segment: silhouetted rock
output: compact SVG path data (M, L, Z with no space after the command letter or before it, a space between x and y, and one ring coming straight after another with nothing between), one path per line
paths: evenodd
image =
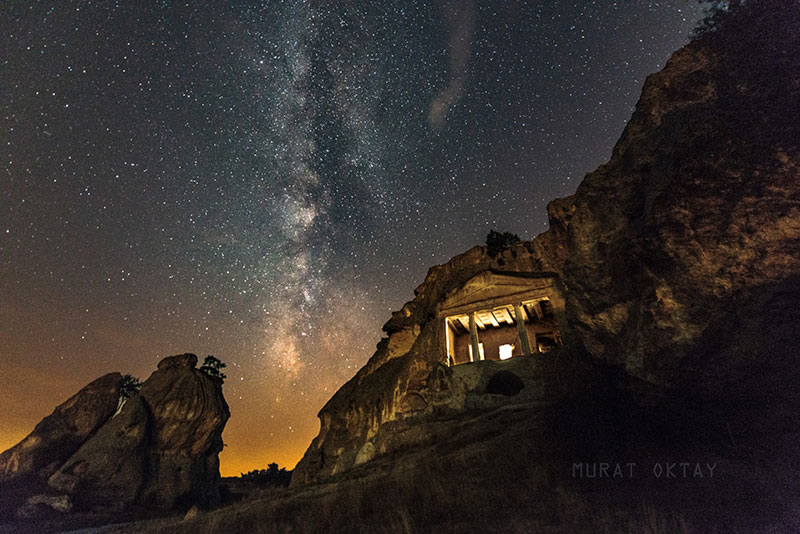
M134 395L125 402L121 410L75 453L47 482L52 489L73 497L78 508L86 509L101 508L119 509L136 501L141 489L148 477L149 461L148 440L150 417L142 397Z
M56 408L53 413L42 420L27 437L15 446L0 454L0 482L26 475L48 477L68 458L80 447L82 443L112 416L117 407L122 377L120 373L110 373L93 381Z
M150 478L143 488L138 501L164 508L171 508L188 503L195 503L206 507L219 501L219 463L218 454L223 448L222 433L230 413L222 393L222 381L207 375L195 368L197 360L192 354L167 358L160 363L157 371L143 384L140 394L151 414L151 427L149 436Z

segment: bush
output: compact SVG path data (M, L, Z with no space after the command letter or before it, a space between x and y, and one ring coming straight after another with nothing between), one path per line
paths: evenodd
M227 366L217 358L208 354L199 370L208 376L214 378L224 381L226 375L220 371Z
M288 486L291 480L292 471L288 471L284 468L279 468L278 463L269 463L267 469L255 470L241 474L241 480L252 482L261 487L272 486Z
M140 391L142 384L140 380L130 374L125 374L123 377L122 384L120 388L120 397L123 399L127 399Z
M511 247L515 243L519 242L520 238L516 235L509 232L500 233L492 229L487 236L486 242L487 246L487 252L491 257L495 257L500 254L505 250Z

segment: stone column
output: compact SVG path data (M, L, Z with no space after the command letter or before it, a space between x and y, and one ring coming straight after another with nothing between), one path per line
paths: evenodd
M480 351L476 318L476 314L474 312L470 314L469 322L471 346L472 348L471 361L476 361L480 360Z
M524 321L522 307L521 303L519 303L514 305L516 323L522 350L525 356L530 356L532 353Z

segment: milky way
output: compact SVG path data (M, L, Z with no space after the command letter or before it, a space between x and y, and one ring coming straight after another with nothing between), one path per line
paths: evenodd
M700 12L695 3L675 2L432 2L134 2L15 2L4 6L0 24L0 143L3 148L0 178L0 372L5 385L0 397L0 449L19 441L52 408L94 377L116 370L146 378L160 358L182 352L216 355L228 364L225 390L233 415L224 436L223 472L235 473L276 460L292 468L317 430L316 414L331 394L363 365L380 339L380 325L409 298L429 267L482 242L492 227L530 238L546 229L546 203L572 193L583 175L607 159L634 106L645 76L661 67L671 52L686 42Z

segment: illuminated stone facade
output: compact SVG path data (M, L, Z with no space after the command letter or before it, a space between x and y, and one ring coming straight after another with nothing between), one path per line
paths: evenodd
M564 301L555 277L547 273L521 273L486 271L468 280L464 285L448 294L437 307L437 318L443 322L442 360L450 365L454 365L482 360L504 360L514 356L529 356L550 350L561 343L559 324L563 321Z

